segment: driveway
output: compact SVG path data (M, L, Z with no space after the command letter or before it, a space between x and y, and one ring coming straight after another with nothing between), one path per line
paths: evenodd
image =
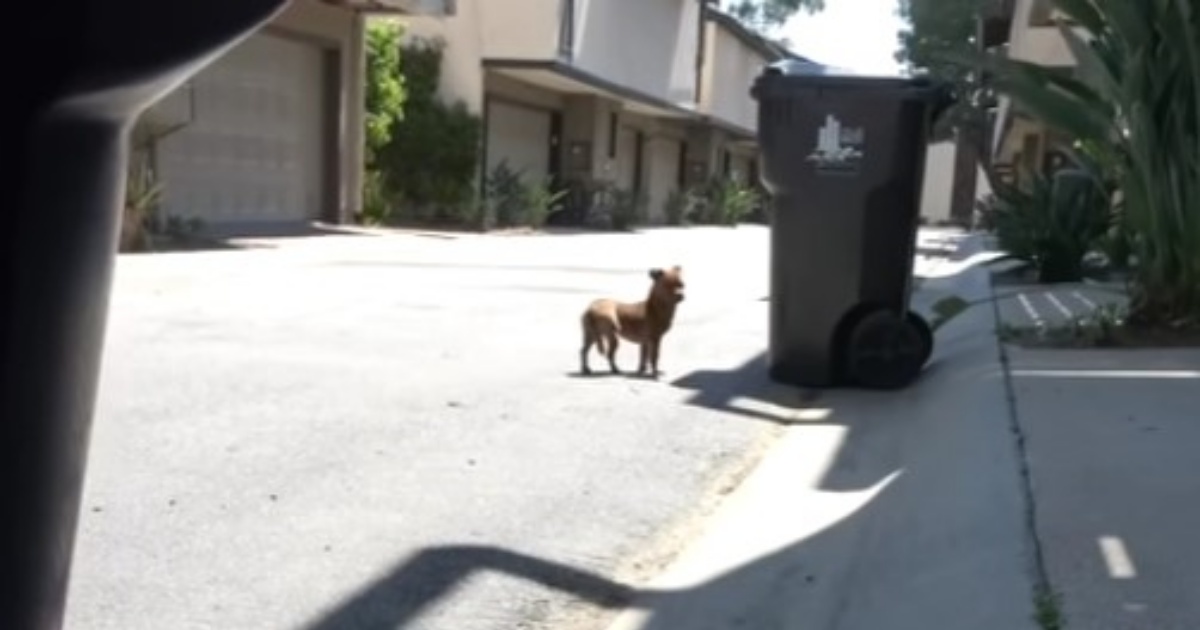
M777 426L689 403L695 392L671 384L693 372L733 370L760 354L765 342L766 230L748 228L665 230L640 234L437 238L408 233L328 236L247 243L240 250L122 257L119 263L67 625L77 630L443 628L457 630L562 627L563 619L618 606L629 595L616 588L591 588L572 568L634 582L657 571L718 499L753 463L778 430ZM663 381L577 376L578 316L586 301L601 293L639 299L647 289L649 266L683 264L689 294L662 354ZM636 350L626 345L623 366L636 367Z

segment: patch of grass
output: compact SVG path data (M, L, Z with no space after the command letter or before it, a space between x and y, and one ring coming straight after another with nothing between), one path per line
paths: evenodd
M1042 630L1064 630L1066 626L1066 620L1062 608L1062 595L1044 588L1038 591L1035 596L1035 621Z
M936 301L932 307L934 317L930 324L931 329L935 331L971 307L972 303L958 296L950 296Z
M1055 326L1040 325L1024 326L1001 324L997 332L1001 341L1028 348L1069 348L1076 349L1099 348L1141 348L1200 347L1200 327L1182 324L1172 328L1159 327L1153 328L1131 325L1127 321L1127 308L1114 305L1105 305L1086 315Z
M1017 326L1010 324L1002 324L998 332L1001 340L1007 343L1029 347L1086 348L1115 347L1121 345L1121 333L1125 325L1125 310L1110 304L1097 309L1088 315L1075 318L1057 326L1047 326L1043 324L1031 326Z

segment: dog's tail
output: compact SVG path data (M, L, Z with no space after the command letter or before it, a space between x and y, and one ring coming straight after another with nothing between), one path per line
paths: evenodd
M589 311L582 316L582 323L583 333L585 341L590 340L594 343L597 350L602 356L607 352L606 341L604 337L596 324L594 316Z

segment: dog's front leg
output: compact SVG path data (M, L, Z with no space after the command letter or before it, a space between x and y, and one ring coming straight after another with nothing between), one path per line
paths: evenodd
M651 377L657 379L660 374L658 364L661 337L654 337L647 340L646 349L650 366L650 370Z
M639 365L637 373L640 375L645 374L648 364L648 341L639 344Z

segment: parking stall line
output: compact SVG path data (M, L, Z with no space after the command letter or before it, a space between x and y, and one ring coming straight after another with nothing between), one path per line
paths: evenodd
M1019 293L1017 296L1026 314L1032 321L1035 325L1040 326L1044 323L1043 319L1027 295L1023 293Z

